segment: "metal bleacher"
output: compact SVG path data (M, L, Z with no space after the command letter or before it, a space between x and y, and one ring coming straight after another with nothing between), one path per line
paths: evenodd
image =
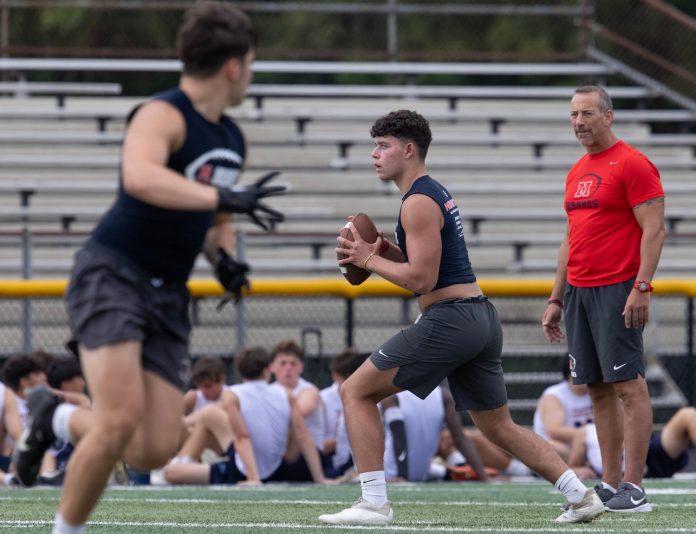
M263 234L241 217L237 225L245 233L246 259L253 267L255 277L337 275L334 248L335 236L349 214L364 210L390 235L401 199L397 190L379 183L371 166L369 127L378 116L398 108L416 109L431 121L434 139L426 164L430 172L451 189L468 224L466 235L474 267L481 277L550 277L555 267L555 257L564 227L562 196L565 172L582 153L570 131L567 107L573 87L499 87L349 86L253 85L243 106L229 112L240 121L250 145L245 181L273 168L283 171L279 181L291 186L291 193L270 203L289 216L275 234ZM73 93L59 108L53 95L11 93L0 101L0 278L23 277L28 272L37 277L66 277L75 251L112 200L117 185L119 146L127 113L141 98L110 96L85 98ZM659 167L668 197L667 214L668 233L659 275L693 276L696 264L696 194L694 157L696 112L683 109L652 110L632 108L659 97L654 90L636 86L617 86L616 94L624 107L616 112L615 132L642 149ZM530 414L528 403L557 375L548 372L550 363L562 350L541 351L536 311L524 310L535 322L506 331L506 370L517 413ZM650 385L668 409L683 402L658 365L650 373ZM600 64L558 70L560 76L591 74L601 77L613 74ZM194 276L211 277L207 263L198 261ZM27 228L31 228L31 269L26 264ZM513 302L500 308L513 317L521 313ZM173 69L177 64L148 62L149 67ZM387 324L378 328L387 336L396 325ZM653 133L653 125L660 123L660 133ZM414 68L402 65L406 75Z

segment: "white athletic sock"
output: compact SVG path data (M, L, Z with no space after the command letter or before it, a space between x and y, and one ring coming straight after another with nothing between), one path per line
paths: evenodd
M505 474L512 476L528 476L532 474L532 472L526 465L516 458L511 458L510 462L504 470Z
M429 465L428 476L428 480L443 480L447 474L447 470L446 466L441 463L437 461L432 460Z
M362 493L362 498L366 501L377 506L382 506L387 500L386 481L384 471L373 471L371 472L364 472L359 475Z
M67 523L63 518L59 511L56 516L55 523L52 530L52 534L85 534L86 529L84 524L80 525L72 525Z
M10 473L5 473L3 481L4 485L9 486L11 485L14 478L14 475Z
M605 489L609 490L611 493L616 494L618 490L612 486L603 481L601 483L602 488Z
M446 459L446 465L452 467L450 466L455 466L462 465L466 463L466 459L463 454L459 450L455 450L448 455Z
M52 428L55 435L61 441L73 443L73 438L70 433L70 425L69 423L71 415L79 408L76 405L67 403L62 403L55 410L52 420Z
M574 472L570 469L569 469L563 473L555 483L555 487L562 493L569 503L573 504L581 501L585 494L587 489Z

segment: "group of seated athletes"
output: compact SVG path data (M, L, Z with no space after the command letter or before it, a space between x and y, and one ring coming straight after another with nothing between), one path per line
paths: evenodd
M339 390L341 385L370 355L347 349L333 357L330 363L332 384L322 390L304 378L304 352L294 340L286 340L268 350L262 347L244 348L233 357L239 383L228 385L225 365L219 358L205 357L197 359L192 368L192 388L185 394L179 449L159 475L169 484L257 484L274 481L305 482L350 481L356 478ZM473 430L464 428L445 384L422 400L409 392L399 393L380 402L385 438L385 475L391 481L464 480L487 480L492 476L533 475L526 466ZM78 360L37 352L9 357L3 366L0 387L0 484L16 484L10 459L13 444L18 440L27 417L26 400L28 389L46 384L70 403L90 405ZM549 441L582 479L601 478L601 461L588 387L573 385L566 371L564 380L547 388L539 398L534 416L534 430ZM646 477L670 477L688 464L688 449L696 436L696 408L681 408L650 442ZM60 485L73 448L71 443L56 443L45 455L38 484ZM141 483L149 478L121 467L122 482Z

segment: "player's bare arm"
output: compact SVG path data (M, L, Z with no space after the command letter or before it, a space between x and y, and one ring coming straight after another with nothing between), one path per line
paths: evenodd
M567 224L564 237L560 246L557 258L556 274L553 287L548 304L541 321L543 334L549 342L561 342L565 337L560 325L562 316L562 308L559 301L562 305L567 275L569 227Z
M218 193L214 188L191 181L166 167L169 156L183 144L185 137L185 127L183 118L180 112L165 102L153 101L143 105L135 114L126 131L123 144L122 165L123 185L127 193L145 202L159 207L178 210L202 211L216 209L218 202Z
M321 406L321 398L318 390L311 388L307 388L300 392L296 397L296 403L300 414L304 417L318 410Z
M317 483L322 483L326 482L321 465L321 461L317 450L315 444L306 428L304 419L298 408L296 400L288 391L288 396L291 408L291 431L299 445L301 453L305 460L310 471L313 480Z
M488 476L485 470L484 464L479 455L474 444L464 432L459 415L456 410L455 402L450 391L446 388L442 388L443 396L443 402L445 410L445 422L457 450L463 454L467 461L474 469L478 475L478 480L484 482L488 480Z
M243 463L246 469L247 484L261 484L259 476L255 457L248 429L241 414L241 409L238 397L231 391L230 395L226 397L225 407L232 432L234 436L234 444L236 452L238 452Z
M565 424L564 410L563 406L559 400L555 395L545 395L540 399L538 408L545 431L550 438L570 445L575 436L579 434L584 435L584 430L578 428L570 427Z
M234 228L232 225L232 215L224 213L217 213L213 222L206 235L203 250L206 257L213 264L218 250L220 248L226 251L229 255L234 256L235 239Z
M651 282L656 272L663 245L665 232L664 223L664 197L657 197L636 205L633 209L634 215L643 232L640 245L640 265L636 280ZM634 289L629 293L623 313L626 328L641 328L646 324L649 318L649 311L650 293Z
M23 428L20 416L17 407L15 394L8 388L6 388L5 393L3 416L3 422L8 434L17 442L20 438Z

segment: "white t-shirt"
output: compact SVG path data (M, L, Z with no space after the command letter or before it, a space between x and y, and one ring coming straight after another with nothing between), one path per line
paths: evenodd
M270 384L263 380L255 380L233 385L229 389L238 397L242 416L248 430L257 465L259 476L262 480L273 474L281 463L286 450L291 420L291 410L287 392L284 388L276 383ZM246 474L246 469L237 452L235 462L238 468L242 473Z
M440 435L444 422L444 405L441 387L437 387L426 399L422 400L410 392L404 391L397 394L399 405L403 414L407 441L408 480L413 482L426 481L431 460L436 454L439 444ZM397 476L397 463L393 447L393 437L388 426L385 426L385 453L384 458L385 474L387 478L393 478Z
M561 404L564 411L564 425L569 427L578 428L593 422L593 413L592 402L589 394L579 395L575 394L567 381L563 381L546 388L542 394L539 400L543 399L546 395L551 395L557 398ZM533 426L534 432L547 439L550 439L544 427L540 412L537 403L537 408L534 413Z
M343 413L343 407L339 392L339 385L334 382L329 386L321 390L320 393L324 409L325 426L324 439L334 439L337 437L339 421Z
M222 392L226 389L224 387L221 391L221 395L214 399L210 400L204 397L204 396L200 389L196 389L196 399L191 414L203 408L208 405L215 404L220 401L222 396Z

